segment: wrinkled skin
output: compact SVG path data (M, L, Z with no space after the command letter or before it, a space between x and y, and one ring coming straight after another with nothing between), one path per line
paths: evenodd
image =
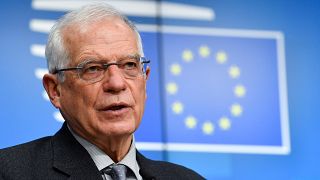
M133 132L138 128L143 115L146 96L146 81L149 75L149 67L146 71L146 75L142 75L133 79L128 79L123 76L117 66L110 66L106 72L104 77L101 81L93 83L89 83L79 78L76 71L65 71L65 81L59 82L56 75L50 74L46 74L43 79L43 83L53 105L57 108L59 108L65 119L74 132L97 146L112 158L116 162L120 161L128 151L130 146ZM93 59L101 61L113 62L120 58L130 55L139 54L136 34L123 22L117 18L108 18L91 24L84 29L74 25L67 27L63 30L64 44L69 53L70 61L68 67L76 67L79 63L89 59ZM111 109L120 104L122 108Z

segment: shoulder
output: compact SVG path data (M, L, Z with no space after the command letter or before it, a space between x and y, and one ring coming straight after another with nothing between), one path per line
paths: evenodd
M176 164L168 162L162 161L152 161L153 166L161 172L161 175L165 175L177 177L177 179L190 179L195 180L200 179L204 179L203 177L194 171L188 168L181 165Z
M137 159L140 166L140 173L144 176L146 176L150 178L153 177L161 177L164 179L183 179L187 180L188 179L193 180L197 180L204 179L203 177L194 171L186 167L176 164L168 162L162 161L157 161L149 159L145 157L138 152L137 153Z
M26 143L3 149L0 150L0 174L5 174L15 170L15 169L19 169L24 171L26 172L35 168L37 169L39 166L43 166L44 163L48 162L47 160L51 158L52 151L51 146L51 137L45 137L40 139L39 139Z
M50 147L51 143L51 137L45 137L25 143L10 147L2 149L0 149L0 159L2 160L8 158L12 158L16 156L28 155L33 155L33 153L39 154L39 152L41 153L42 151L47 149Z

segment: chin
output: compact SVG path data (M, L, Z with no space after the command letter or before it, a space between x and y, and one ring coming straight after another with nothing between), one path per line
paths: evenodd
M136 129L137 128L133 125L135 124L129 124L119 123L120 122L116 123L108 124L106 128L106 125L102 130L104 134L115 135L129 135L134 133Z

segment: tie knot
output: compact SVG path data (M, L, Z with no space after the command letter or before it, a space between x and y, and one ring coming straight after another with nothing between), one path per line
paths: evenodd
M113 180L125 180L126 178L126 173L127 169L125 165L121 164L113 164L103 169L102 172L111 176Z

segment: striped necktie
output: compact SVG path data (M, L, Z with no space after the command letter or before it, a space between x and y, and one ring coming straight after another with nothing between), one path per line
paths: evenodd
M126 180L126 175L127 169L125 165L121 164L113 164L101 170L102 172L111 176L113 180Z

